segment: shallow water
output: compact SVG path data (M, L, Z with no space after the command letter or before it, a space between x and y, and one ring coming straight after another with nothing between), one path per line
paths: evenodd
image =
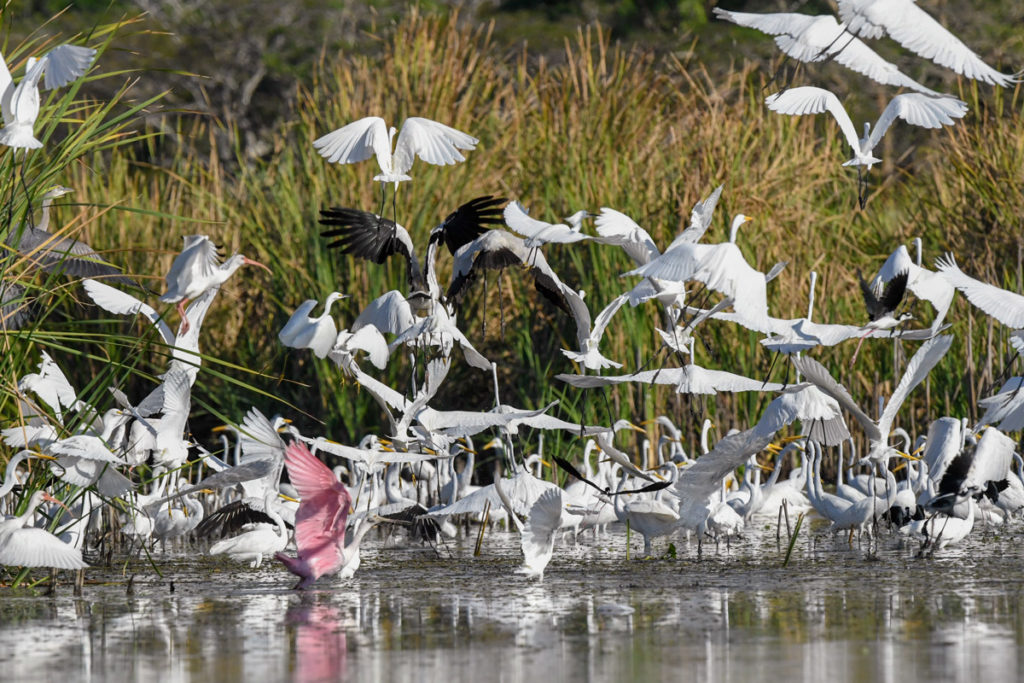
M513 573L519 563L516 536L488 532L480 558L472 555L475 537L449 543L435 550L374 539L366 545L359 574L347 583L323 578L310 592L292 592L293 578L276 562L258 569L178 555L159 562L162 578L142 561L90 570L82 598L63 585L53 597L2 589L0 601L0 680L220 681L224 680L369 681L473 680L530 681L567 680L862 681L935 681L1020 680L1024 623L1022 535L1015 530L976 531L967 544L922 558L916 546L899 546L889 538L870 550L826 535L802 533L788 567L781 567L786 548L771 528L717 549L676 540L676 558L625 560L626 535L616 531L594 544L559 546L542 582L530 582ZM125 576L135 574L129 594Z

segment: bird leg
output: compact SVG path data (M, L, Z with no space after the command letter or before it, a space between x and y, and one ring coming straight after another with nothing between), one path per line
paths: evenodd
M770 380L771 374L774 368L780 354L779 352L775 352L772 357L772 360L765 379L762 385L761 390L763 391L769 380ZM788 377L788 371L787 373L787 379Z
M858 165L857 167L858 177L858 201L860 209L864 210L866 206L868 185L866 175L864 172L863 167Z
M396 182L392 197L393 219L396 226L398 225L397 218L397 192L399 184L400 183Z
M382 191L380 208L377 213L379 217L383 217L384 209L386 205L386 193L387 183L382 182L381 187Z
M831 49L847 32L845 27L831 42L824 47L809 61L816 62L822 59ZM844 50L858 37L852 33L850 33L850 39L839 49L834 51L835 54L841 53Z
M861 337L855 350L855 353L850 362L850 367L852 368L857 358L862 344L865 339L875 330L869 329L867 333Z
M482 338L486 340L486 324L487 322L486 307L488 284L488 280L486 272L484 272L483 279L483 305L484 311L481 317L482 321Z
M790 58L783 56L778 66L772 74L768 81L762 86L762 91L768 90L771 85L779 80L779 77ZM783 87L780 93L785 91L787 87Z
M501 281L501 274L499 273L497 277L497 281L499 304L499 310L500 314L499 323L499 337L501 341L504 341L505 324L503 302L503 295Z
M614 422L612 414L611 406L608 398L608 394L610 387L605 386L601 392L604 401L606 413L607 418L610 424Z
M188 302L188 298L183 298L177 305L176 307L181 319L181 334L184 334L188 332L190 328L190 323L186 315L185 306Z

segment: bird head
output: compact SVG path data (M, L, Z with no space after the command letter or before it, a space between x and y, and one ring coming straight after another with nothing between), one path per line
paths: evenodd
M70 510L64 503L47 492L43 491L41 496L41 500L53 503L63 508L70 514L72 514Z
M62 197L73 192L73 189L62 185L55 185L48 188L41 196L42 199L54 199Z
M566 224L575 230L579 230L584 219L585 219L594 215L585 210L580 210L567 217L564 218Z
M732 222L730 232L730 242L734 243L736 239L737 233L740 226L749 221L754 219L741 213L735 216Z

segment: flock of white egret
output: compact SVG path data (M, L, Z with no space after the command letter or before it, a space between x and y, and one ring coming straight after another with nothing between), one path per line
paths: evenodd
M161 382L148 395L131 397L111 386L117 407L105 411L85 402L63 371L60 355L43 351L37 372L17 378L18 416L1 430L7 456L0 505L17 514L0 523L0 566L84 570L99 540L118 535L155 551L190 539L203 549L255 567L275 555L305 588L323 575L350 576L358 569L360 541L373 527L387 523L392 535L422 542L498 521L522 537L523 573L540 578L561 544L586 542L619 522L643 536L646 556L661 538L730 539L758 516L816 514L829 522L829 530L876 541L885 534L938 547L959 541L981 524L1008 523L1024 508L1023 462L1012 434L1024 428L1023 378L1015 377L981 403L986 413L976 425L959 416L940 416L914 435L897 426L904 402L944 358L952 343L945 321L956 290L981 311L1014 331L1011 344L1024 350L1024 297L970 277L946 254L929 270L901 244L871 279L861 278L865 319L846 323L812 321L815 273L806 318L773 317L767 291L786 263L761 273L748 263L737 243L747 216L733 218L727 242L710 242L721 186L694 207L688 228L662 250L635 220L612 208L576 212L559 224L532 217L521 203L485 195L464 203L431 229L421 259L409 231L382 214L347 207L324 208L320 220L333 248L379 265L397 253L407 264L408 288L380 293L342 330L330 309L343 293L329 292L319 316L313 298L299 305L278 335L283 346L331 360L350 383L338 391L367 391L387 418L387 430L350 445L296 430L282 415L270 419L256 406L222 435L226 447L218 456L192 440L188 427L192 387L201 374L202 325L222 285L244 265L267 267L237 253L222 263L209 237L191 234L168 272L161 302L177 304L178 331L145 300L107 283L134 285L82 243L56 239L46 231L51 201L69 190L59 187L45 194L40 220L11 231L19 251L37 254L39 266L81 277L90 300L111 314L149 318L171 355ZM686 453L687 436L666 416L587 426L557 418L555 403L533 410L501 403L495 368L459 326L459 307L476 281L513 265L528 273L540 294L575 324L577 347L562 352L580 371L555 377L583 392L623 383L670 384L678 393L758 392L772 397L758 418L711 442L709 421L703 427L700 453ZM833 93L809 86L788 88L767 98L766 106L785 115L831 111L855 154L848 164L871 167L878 140L897 117L919 126L951 125L966 113L964 102L929 91L880 59L859 39L885 34L965 76L1004 86L1015 80L988 67L909 0L839 0L841 18L717 12L722 18L771 33L787 55L809 62L832 58L883 83L915 90L895 97L862 141ZM462 162L479 140L426 118L407 118L399 132L370 116L333 131L312 144L329 163L355 164L376 156L383 193L409 179L415 157L436 166ZM807 355L818 348L871 337L921 342L876 420L822 364ZM56 88L82 75L92 56L63 45L33 64L15 89L5 69L2 143L31 149L41 74ZM778 383L696 364L697 343L706 325L737 325L764 335L762 345L788 358L797 380ZM543 252L583 242L621 249L636 267L622 274L628 288L609 302L592 302L556 272ZM658 317L664 365L610 375L628 360L607 358L599 347L626 303ZM492 406L433 407L452 363L496 374ZM561 454L528 453L525 430L563 430L579 445ZM475 484L474 463L484 449L500 454L490 485ZM406 386L390 386L372 373L396 361L410 364ZM932 320L910 330L909 296L932 304ZM552 458L567 475L564 488L540 474ZM840 461L834 486L821 480L824 457ZM23 321L6 297L2 311L7 330ZM443 289L437 264L448 251L451 277ZM771 474L762 481L762 462L775 458ZM50 478L29 476L38 467L48 468ZM626 444L622 431L644 434ZM860 426L850 435L848 416Z

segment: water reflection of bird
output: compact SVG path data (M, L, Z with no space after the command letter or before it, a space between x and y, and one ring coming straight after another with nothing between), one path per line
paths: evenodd
M338 610L328 605L310 604L305 599L299 604L289 607L285 619L286 624L294 627L294 681L338 681L346 679L347 640L345 631L341 627L341 616Z

